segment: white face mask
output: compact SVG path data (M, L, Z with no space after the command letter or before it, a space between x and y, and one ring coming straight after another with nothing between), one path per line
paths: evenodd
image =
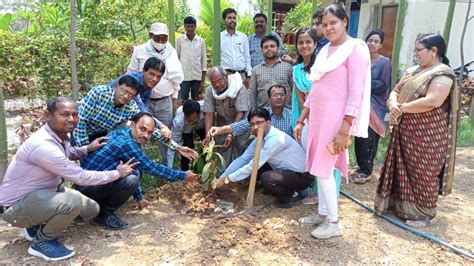
M152 40L152 44L155 49L161 52L166 46L166 43L159 43Z

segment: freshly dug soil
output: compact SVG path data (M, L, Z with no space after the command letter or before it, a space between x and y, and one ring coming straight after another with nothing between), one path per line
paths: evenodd
M236 213L245 209L246 185L234 184L210 196L197 184L187 184L177 182L166 184L145 196L151 203L147 209L139 211L135 202L131 201L119 210L118 215L130 225L125 231L110 231L82 222L73 222L59 240L76 250L76 256L61 264L135 265L152 264L233 264L257 265L318 264L470 264L474 262L432 242L397 227L376 216L344 197L340 196L340 221L344 232L344 236L325 240L316 240L309 235L315 226L307 226L297 223L300 217L314 213L316 205L298 205L290 209L279 209L267 204L272 198L261 194L261 189L256 191L255 206L266 207L228 217L213 215L218 199L234 203ZM438 199L438 223L422 230L474 254L474 233L472 226L474 219L474 148L458 148L453 194ZM0 264L44 264L44 261L26 254L30 243L21 235L21 229L10 227L0 219ZM372 207L377 180L376 176L365 185L343 184L343 189Z

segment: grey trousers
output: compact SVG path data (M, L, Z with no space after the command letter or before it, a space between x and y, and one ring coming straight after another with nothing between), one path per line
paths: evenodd
M38 242L55 239L59 236L74 219L79 215L86 221L95 218L99 212L99 205L93 200L87 197L75 190L65 188L59 192L54 189L45 189L34 191L13 205L5 211L2 218L13 226L23 228L28 228L37 225L44 224L37 233L33 241Z
M172 125L173 119L173 104L172 97L168 96L159 100L152 100L150 103L150 111L154 117L164 124L170 129ZM167 165L167 146L160 142L158 143L161 157L161 163Z

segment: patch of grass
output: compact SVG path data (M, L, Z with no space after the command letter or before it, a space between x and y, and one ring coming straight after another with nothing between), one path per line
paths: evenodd
M468 118L470 117L464 117L462 118L461 118L458 126L457 139L457 146L465 147L468 146L474 146L474 123Z

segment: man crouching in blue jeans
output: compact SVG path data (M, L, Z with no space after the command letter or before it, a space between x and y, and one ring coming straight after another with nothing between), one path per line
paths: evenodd
M74 130L79 120L76 103L72 99L65 97L56 97L48 101L45 113L47 123L22 144L8 167L3 182L0 186L0 210L3 214L2 218L13 226L23 228L25 237L32 242L28 250L29 254L40 257L49 261L56 261L66 259L75 255L74 251L67 248L58 241L58 237L63 231L77 216L81 216L84 220L91 220L99 214L99 205L93 200L76 191L61 186L65 179L81 185L98 185L111 182L129 175L133 172L134 165L131 161L118 165L115 170L107 171L92 171L84 170L73 161L81 158L89 153L98 149L104 145L99 143L106 138L100 138L83 147L71 147L68 135Z

